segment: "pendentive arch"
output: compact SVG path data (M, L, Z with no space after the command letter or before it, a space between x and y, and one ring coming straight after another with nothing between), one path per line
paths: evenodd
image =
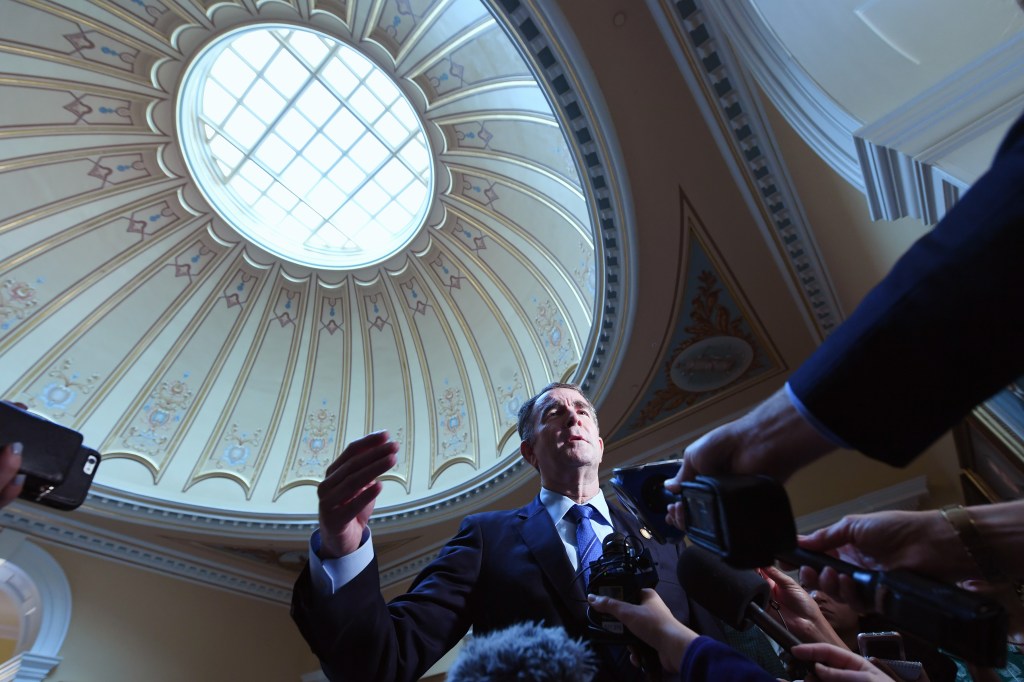
M28 540L27 535L5 528L0 534L0 590L12 601L19 616L19 625L17 641L12 658L0 664L0 678L17 682L43 680L61 660L59 653L67 633L71 615L71 594L69 584L61 567L49 554Z

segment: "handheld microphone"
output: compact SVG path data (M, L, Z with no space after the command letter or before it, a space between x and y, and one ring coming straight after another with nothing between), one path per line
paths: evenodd
M685 484L680 498L664 490L664 481L679 470L678 460L615 469L612 485L621 501L635 516L650 536L660 541L681 539L683 532L665 522L666 505L680 499L685 506L686 536L695 544L712 551L734 567L751 568L767 565L778 559L791 564L810 566L820 571L826 565L854 579L863 601L899 628L972 663L988 667L1005 666L1008 617L1005 609L992 599L907 571L873 571L797 547L795 524L784 487L779 482L764 476L697 477L696 482Z
M598 671L596 657L585 641L572 639L562 627L543 627L538 623L516 623L507 628L471 638L459 654L447 674L447 682L484 682L489 680L526 679L542 682L589 682Z
M739 630L745 630L755 624L788 653L792 647L802 643L763 609L770 599L770 586L756 571L734 569L713 553L699 546L694 545L687 548L681 555L677 567L677 577L688 595L729 626Z
M1007 611L992 599L903 570L879 571L862 568L828 555L798 548L777 554L780 560L795 565L809 566L819 572L827 566L851 577L859 597L875 611L903 629L954 655L981 666L1002 667L1006 665L1006 639L1009 625Z

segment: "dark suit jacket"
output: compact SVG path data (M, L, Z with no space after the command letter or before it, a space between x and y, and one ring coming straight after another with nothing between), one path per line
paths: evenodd
M364 682L416 680L472 628L478 635L520 622L542 622L547 626L563 626L572 638L586 637L586 604L582 580L574 580L574 572L554 525L538 497L522 509L468 515L457 534L416 578L409 592L385 604L381 595L376 560L349 583L326 600L314 596L307 565L297 582L293 593L292 616L330 679ZM659 584L657 590L678 618L703 634L723 639L719 622L685 595L674 573L678 547L648 543L658 563ZM592 643L601 667L596 680L640 680L642 676L630 663L625 646ZM638 534L635 519L611 504L614 527L621 532Z
M990 170L978 180L937 226L913 245L849 317L790 378L790 386L811 413L843 440L872 458L904 466L976 405L1024 373L1024 196L1024 116L1016 122L1002 144Z

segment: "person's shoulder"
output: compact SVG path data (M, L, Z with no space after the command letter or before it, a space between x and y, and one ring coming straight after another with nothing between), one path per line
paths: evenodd
M495 510L474 513L466 517L466 521L482 525L494 523L503 523L515 518L523 516L524 508L517 509Z

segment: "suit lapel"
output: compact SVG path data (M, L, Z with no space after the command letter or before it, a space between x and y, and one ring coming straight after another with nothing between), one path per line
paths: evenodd
M551 519L538 496L527 506L519 510L518 514L523 521L520 530L522 539L554 588L554 596L561 600L564 605L580 619L586 619L586 598L581 580L574 580L575 575L561 539L555 529Z

